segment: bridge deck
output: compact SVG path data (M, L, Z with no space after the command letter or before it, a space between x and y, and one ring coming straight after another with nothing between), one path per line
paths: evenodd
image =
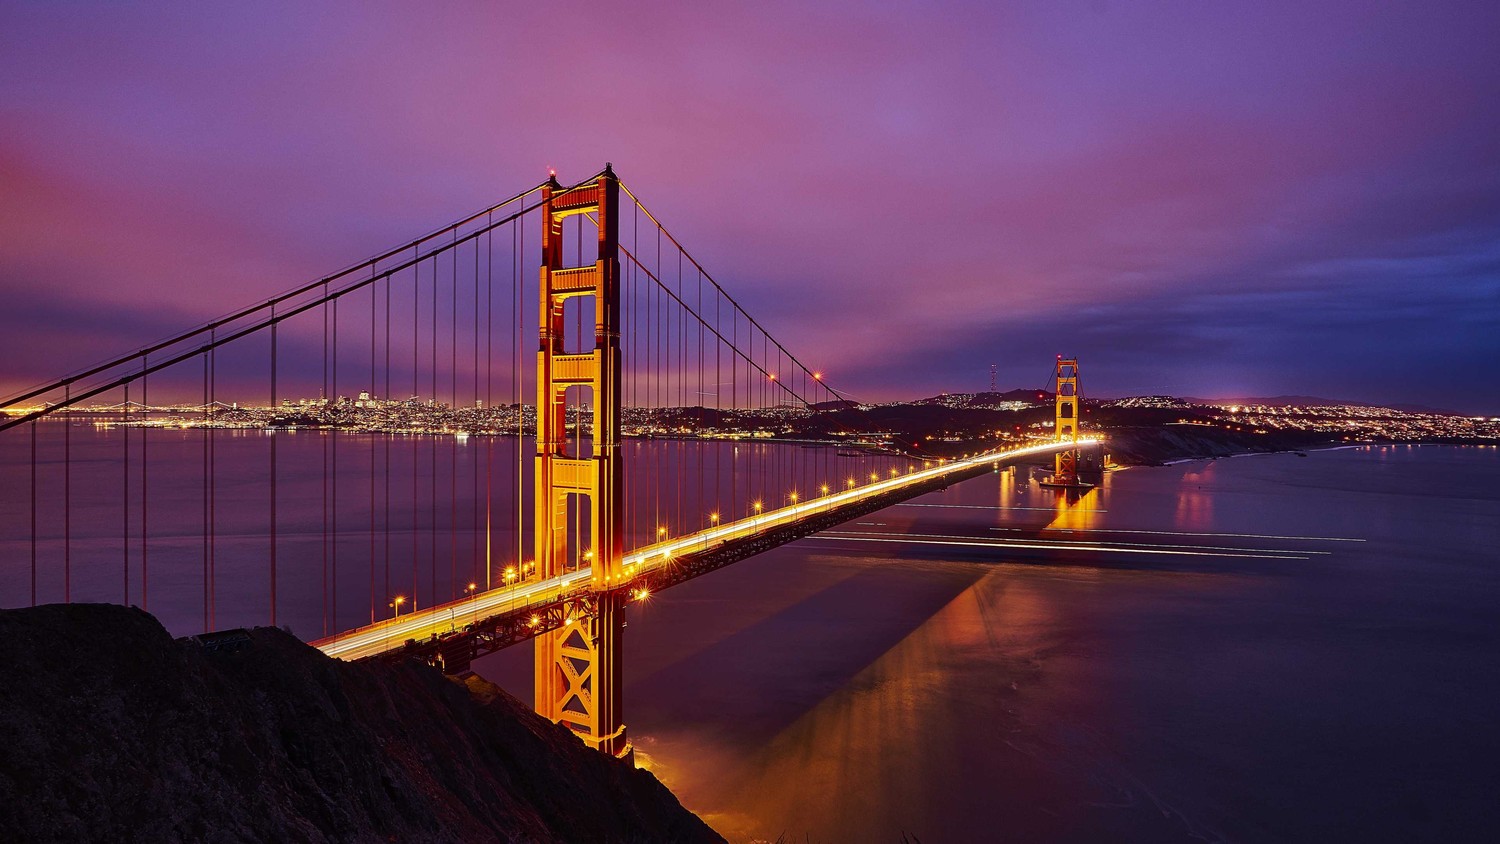
M957 481L967 479L1003 463L1073 447L1072 443L1049 443L1023 448L985 453L813 499L637 549L625 556L623 580L606 588L656 591L713 569ZM503 647L572 622L591 610L595 595L590 567L551 578L491 590L311 642L328 655L347 660L369 659L399 653L445 657L448 664ZM1095 446L1099 440L1080 440L1077 446Z

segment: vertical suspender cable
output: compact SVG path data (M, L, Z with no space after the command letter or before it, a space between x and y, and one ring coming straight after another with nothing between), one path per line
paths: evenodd
M522 322L519 275L520 267L524 265L525 244L524 215L518 221L517 229L513 231L512 312L512 392L516 416L515 467L517 482L514 530L516 545L515 561L518 568L518 577L525 577L524 562L525 558L523 532L524 483L523 454L524 419L521 388Z
M376 540L377 432L370 429L367 433L369 440L369 532L368 536L369 552L369 596L370 624L376 621ZM365 417L373 415L377 403L376 392L377 366L376 362L377 348L377 288L373 283L370 287L370 374L366 395L370 396L365 408ZM374 278L375 268L372 264L371 273Z
M486 234L486 339L485 362L486 403L487 419L494 421L493 389L493 233L492 227ZM493 526L492 494L494 443L494 426L489 424L486 440L485 492L485 544L484 549L486 590L493 588L492 576ZM491 226L493 220L486 220Z
M632 406L632 390L633 382L631 341L633 337L631 322L634 316L634 278L629 262L621 264L619 280L622 286L620 292L621 311L620 316L620 358L621 362L620 405L620 441L618 450L622 460L626 460L626 455L630 449L624 439L629 436L629 410ZM623 480L621 492L623 497L621 507L623 522L621 527L627 552L635 546L631 535L633 510L631 499L634 491L631 478L628 473Z
M149 611L148 588L148 470L149 466L147 445L151 428L149 424L149 404L148 381L149 356L142 354L141 402L148 416L141 432L141 540L140 563L142 585L141 592L142 609Z
M122 591L123 598L122 605L130 606L129 544L130 514L130 465L129 432L130 393L129 384L123 386L123 416L121 428L123 457L122 466Z
M730 520L738 517L739 513L737 506L738 481L740 464L739 460L738 445L733 445L731 454L729 486L730 494ZM745 418L738 413L739 407L739 364L731 356L731 404L739 419ZM732 329L731 330L733 347L738 349L738 328L739 322L737 313L731 310Z
M630 303L630 336L627 342L629 371L631 375L629 406L638 413L640 401L639 393L640 367L640 338L641 282L634 260L638 252L639 228L639 205L632 200L632 238L631 255L633 260L627 265L632 283ZM626 492L627 532L639 529L639 508L636 503L640 487L636 480L641 474L636 471L626 473L626 482L629 487ZM641 444L638 438L633 448L635 456L642 454Z
M271 313L273 320L271 327L271 356L270 385L272 416L270 452L270 490L269 535L270 593L269 605L271 626L277 626L277 478L278 472L277 457L279 434L275 427L275 417L278 407L278 324L274 320L275 313L273 304Z
M30 605L35 607L37 600L37 476L37 420L33 419L30 425L30 486L31 490L30 501Z
M722 380L722 340L716 336L715 344L715 410L716 426L723 427ZM721 507L721 494L723 482L722 469L723 448L716 444L714 448L715 462L713 512L718 513ZM715 335L723 334L721 307L722 299L716 294L714 298L715 312Z
M209 542L209 584L208 601L210 630L216 629L216 442L216 422L211 415L217 412L216 384L216 346L209 351L210 425L208 431L209 455L209 518L208 522ZM215 337L217 332L211 332L211 342Z
M458 250L456 243L457 233L456 228L453 235L455 242L451 249L452 268L450 302L450 398L451 404L449 418L456 423L459 406L457 387L457 347L458 343L457 312L458 285L457 274ZM450 580L450 601L457 598L457 436L450 436Z
M329 515L328 484L328 439L330 435L327 424L329 408L327 403L329 398L328 369L329 360L328 353L329 308L326 299L328 285L324 284L325 301L322 307L323 325L323 381L320 392L320 441L322 452L322 608L323 625L322 630L324 636L329 635L329 619L328 615L329 599L328 586L329 570L329 548L328 519Z
M204 632L211 632L211 626L209 616L209 524L210 520L209 505L209 387L209 356L207 352L203 356L203 392L201 440L202 448L202 560L201 558L203 628Z
M686 317L680 304L675 310L676 322L676 341L678 365L678 386L677 405L681 414L686 414L686 340L687 336ZM680 435L673 440L677 454L677 495L676 532L683 533L688 530L684 517L685 467L686 453L685 442ZM682 297L683 289L682 254L679 249L677 260L677 302L684 301Z
M697 426L699 437L695 453L699 464L697 473L698 485L698 492L695 504L700 513L699 524L700 529L702 509L707 505L704 494L704 469L706 468L703 451L705 441L702 434L706 419L706 402L704 398L704 359L703 346L704 336L702 318L703 314L702 299L702 275L701 270L697 273L696 292L696 306L700 319L697 332L697 346L694 358L694 363L697 373L697 396L694 406L700 409L696 416L698 422Z
M478 412L480 405L479 379L480 375L480 334L479 330L480 296L479 261L480 241L477 237L473 242L475 264L473 278L474 300L472 342L473 360L472 380L473 386L474 434L483 433L479 424L486 416ZM470 567L470 581L477 584L480 547L478 540L479 520L479 473L477 456L471 452L469 458L472 491L469 535L471 544ZM484 409L488 412L487 402ZM488 445L488 436L484 440Z
M432 470L429 476L428 517L428 600L438 604L438 433L434 431L428 439L428 468ZM437 415L438 407L438 259L436 255L432 260L432 333L431 354L432 372L428 384L432 384L432 412Z
M71 426L71 404L70 399L71 385L65 388L65 401L69 407L61 413L64 424L64 603L71 602Z
M411 528L412 566L411 607L413 611L418 607L419 555L418 509L419 505L419 470L420 440L414 435L410 447L412 466ZM420 330L420 259L413 265L412 358L412 401L416 406L410 409L416 411L420 410L419 374ZM418 251L414 248L414 258Z
M391 426L387 423L380 435L383 445L383 515L384 587L382 591L383 598L392 598L390 586L391 542L390 538L391 464ZM382 417L389 420L392 399L391 388L391 298L392 276L387 274L385 278L384 313L384 356L382 398Z
M653 400L651 404L654 411L657 407L663 372L661 356L662 347L661 330L662 319L659 313L655 313L660 304L654 285L652 291L654 300L652 307L656 328L652 338L653 347L652 351L653 359L652 371L653 389ZM656 531L653 539L660 540L660 528L662 524L661 487L659 467L653 465L654 523ZM661 279L661 240L659 226L656 235L656 249L655 272L656 278ZM653 448L653 462L661 458L660 448Z
M338 448L341 437L338 416L338 298L332 301L332 333L331 346L332 352L330 392L328 396L332 422L328 435L331 442L331 499L329 615L332 632L339 632L337 614L339 542L339 477Z
M428 551L430 575L429 601L435 604L437 600L436 560L437 556L437 491L438 439L435 429L429 437L430 490L429 501L429 547ZM430 376L431 406L434 416L438 409L438 336L437 332L439 299L438 286L438 260L436 256L431 259L432 273L432 297L430 351L431 372Z

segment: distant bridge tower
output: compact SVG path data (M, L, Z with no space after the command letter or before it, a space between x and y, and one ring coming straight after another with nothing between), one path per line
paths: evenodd
M1074 358L1064 358L1059 354L1056 365L1056 400L1055 437L1058 442L1072 441L1076 447L1056 453L1053 484L1061 486L1079 485L1079 450L1076 446L1079 436L1079 421L1078 360Z
M535 548L538 579L560 576L569 558L569 508L588 512L588 535L573 538L591 559L596 612L536 638L535 709L545 717L569 727L591 746L616 756L632 755L621 714L623 601L621 589L624 548L622 508L623 476L619 444L621 411L620 268L618 257L619 183L608 164L595 184L565 192L553 177L543 189L542 262L540 272L540 344L537 385L537 448L535 470ZM597 259L591 265L564 267L563 222L568 216L595 213L598 226ZM566 417L570 387L591 390L592 439L590 455L569 453ZM573 297L592 297L594 338L591 349L569 352L563 305Z

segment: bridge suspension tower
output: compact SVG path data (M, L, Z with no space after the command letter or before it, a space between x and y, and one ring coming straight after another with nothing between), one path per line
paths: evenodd
M572 536L592 562L594 612L536 638L535 708L541 715L568 727L594 748L622 758L633 755L622 720L623 537L623 477L620 442L622 364L620 334L619 181L608 165L594 184L565 190L552 178L542 189L542 239L540 279L540 345L537 374L537 426L535 472L535 575L543 580L561 575L569 557L569 514L587 509L588 534ZM598 232L596 260L590 265L564 266L563 223L568 216L594 215ZM591 454L583 455L584 439L579 436L570 452L567 434L568 393L573 387L590 390ZM570 298L592 299L593 348L580 350L582 338L568 338L563 304Z
M1078 446L1080 414L1079 367L1077 358L1066 358L1060 355L1056 359L1055 378L1055 422L1054 433L1056 441L1072 443L1074 447L1056 452L1054 474L1044 485L1054 487L1073 487L1088 486L1079 479L1080 450Z

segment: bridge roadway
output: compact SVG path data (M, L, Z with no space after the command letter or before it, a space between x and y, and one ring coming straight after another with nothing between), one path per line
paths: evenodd
M624 557L622 582L606 588L633 590L633 597L642 597L640 590L654 591L872 511L981 474L992 466L1073 447L1072 443L1052 442L1015 449L987 452L812 499L636 549ZM466 667L468 659L573 622L589 611L597 594L591 586L592 569L586 567L544 580L528 581L486 591L311 642L329 656L352 661L406 653L431 659L442 654L450 668L456 659ZM1098 446L1097 439L1079 439L1077 447Z

